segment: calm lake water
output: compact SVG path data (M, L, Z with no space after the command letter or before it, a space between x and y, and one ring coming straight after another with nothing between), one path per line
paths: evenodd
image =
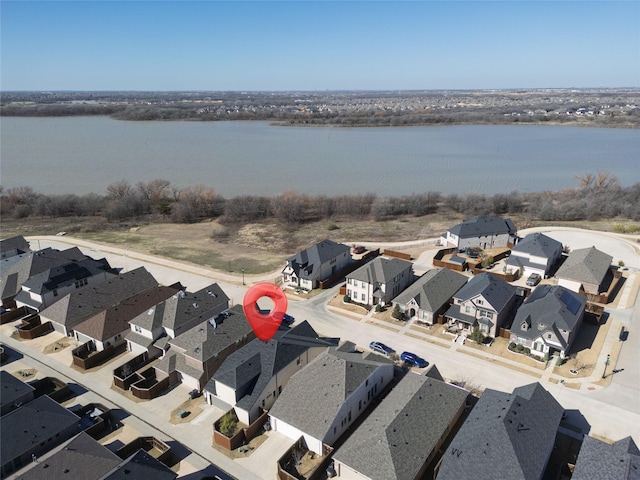
M562 189L577 185L575 174L606 170L618 176L624 187L640 181L640 130L584 128L560 126L448 126L383 128L277 127L265 122L130 122L101 117L24 118L1 118L1 183L3 187L30 186L42 194L104 192L108 184L126 177L132 183L162 178L179 187L205 185L228 197L244 194L271 195L287 190L328 195L371 192L380 195L396 195L434 191L464 194L474 192L489 194L519 190L524 192Z

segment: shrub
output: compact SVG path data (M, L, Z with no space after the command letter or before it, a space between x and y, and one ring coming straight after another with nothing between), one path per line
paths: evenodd
M521 353L523 352L524 348L524 346L520 344L518 344L517 346L516 344L515 350L516 352Z
M478 344L482 344L484 337L483 333L477 327L473 329L473 331L470 336L470 339L474 341Z
M398 304L395 304L391 315L392 315L393 318L400 320L403 318L403 313L400 308Z
M383 309L381 305L379 304L378 303L375 307L375 312L379 313L383 311Z
M513 351L515 349L516 345L514 342L510 342L508 346L508 349Z
M622 260L621 259L618 263L619 268L620 267L624 267L625 265L624 261Z
M223 416L220 421L219 426L219 431L224 435L230 438L232 437L235 431L238 421L234 411L230 411Z
M526 347L523 350L524 354L529 355L531 352L530 348Z
M344 303L351 303L352 301L351 297L348 295L344 295L343 299Z
M550 353L546 352L543 357L544 362L548 362L549 360L549 354Z
M564 359L560 357L558 357L558 359L556 361L556 366L558 366L558 367L563 365L564 363Z
M340 227L334 223L330 223L327 227L328 230L331 231L339 229Z

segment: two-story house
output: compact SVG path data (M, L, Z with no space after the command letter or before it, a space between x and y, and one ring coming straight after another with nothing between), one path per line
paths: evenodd
M205 388L204 392L207 402L228 409L233 408L239 420L249 426L262 412L271 408L292 376L331 345L326 341L318 338L317 334L306 320L291 328L282 325L272 339L266 342L256 339L227 357Z
M534 233L526 236L515 245L511 250L510 256L506 259L506 272L512 272L519 271L523 277L535 273L539 275L543 278L547 277L551 269L561 259L563 248L562 243L541 233Z
M117 270L111 268L106 259L95 260L89 257L84 259L53 267L31 277L22 284L20 292L16 295L15 300L18 307L26 307L32 310L40 311L62 298L67 294L87 286L102 282L118 275Z
M31 251L29 242L21 235L0 240L0 259L3 259L26 253Z
M449 229L440 239L441 244L448 247L454 247L461 249L472 247L478 247L482 249L487 249L499 247L506 247L515 243L517 236L517 231L515 226L511 220L499 217L483 216L479 216L465 221Z
M445 314L448 325L468 334L476 327L486 336L495 337L497 332L511 312L516 299L516 288L498 277L485 272L475 276L453 296L454 302Z
M319 282L332 278L346 267L351 262L350 250L349 246L326 239L325 239L287 259L287 263L281 273L283 285L295 288L302 288L307 290L311 290L317 287Z
M110 307L87 319L74 327L74 334L77 341L81 343L91 342L96 351L100 351L110 346L117 347L125 343L125 334L130 331L129 321L144 312L155 307L159 303L181 291L184 287L179 283L167 287L159 286L142 292L125 299L115 306Z
M190 292L182 290L137 316L129 322L131 331L125 337L127 344L128 350L137 353L148 352L152 358L162 354L162 346L155 343L160 339L166 338L165 342L178 336L184 332L210 319L214 319L218 315L229 308L229 298L216 282L196 292Z
M398 304L403 312L406 319L416 319L430 325L434 324L438 316L444 313L452 302L452 296L467 283L469 277L448 269L437 268L430 270L421 276L410 286L393 300L393 304Z
M347 275L346 280L347 294L354 302L372 306L378 304L383 305L390 304L393 299L414 282L413 263L396 258L378 257Z
M545 354L550 355L557 351L563 359L576 337L583 320L586 302L586 297L561 286L551 285L539 285L519 308L517 312L511 328L510 341L523 346L529 348L532 354L542 358Z
M392 362L386 358L378 355L353 351L354 345L348 343L338 348L331 348L293 376L270 411L270 422L273 429L282 433L293 440L303 437L309 449L319 455L324 455L324 445L332 446L357 420L360 416L383 391L393 378L394 367Z

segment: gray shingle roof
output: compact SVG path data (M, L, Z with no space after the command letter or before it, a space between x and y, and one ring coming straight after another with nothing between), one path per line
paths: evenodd
M595 284L597 285L601 284L610 267L613 257L603 252L598 250L594 247L589 248L574 250L558 270L555 277L559 278L576 281L583 283Z
M8 372L3 369L0 373L0 402L3 411L6 405L12 404L17 400L34 391L35 389L30 385L13 376Z
M380 404L335 453L334 458L373 480L413 480L418 474L429 456L446 434L449 427L465 404L468 392L443 382L427 377L407 374Z
M454 226L448 231L462 238L475 237L489 235L496 235L507 234L516 235L516 228L511 220L498 217L482 216L472 218Z
M215 328L206 320L169 341L169 344L184 350L186 355L199 361L204 362L213 357L219 354L229 346L242 341L248 337L254 338L254 333L245 316L241 305L237 305L228 310L231 315L222 322L218 322Z
M26 253L0 260L0 290L4 299L14 296L19 292L22 284L34 275L71 261L79 261L87 258L76 246L63 251L48 248L33 252Z
M19 253L23 253L31 251L29 242L21 235L0 240L0 252L3 253L16 250Z
M81 432L56 452L46 458L41 458L37 464L17 477L17 480L97 480L122 462L118 456L99 443L86 433Z
M464 301L471 299L481 294L496 312L501 312L513 297L516 292L516 288L500 278L489 273L485 272L475 276L454 295L454 298Z
M204 321L210 318L212 312L228 308L229 298L216 282L196 292L187 292L177 293L165 301L158 304L154 308L135 317L130 323L150 331L163 327L175 331L180 329L200 320Z
M377 355L364 356L360 353L351 353L332 349L318 356L303 369L296 373L289 381L286 387L271 409L270 415L283 421L314 437L322 440L326 435L340 409L347 398L383 365L390 366L385 358Z
M175 294L183 288L179 282L169 287L159 286L137 294L125 299L115 306L109 308L85 320L76 326L75 330L95 340L102 341L109 339L119 333L130 331L129 321L135 317L146 311Z
M444 453L437 480L457 480L467 477L472 470L474 480L515 479L541 479L555 443L556 434L564 409L538 382L514 389L513 393L509 394L489 389L485 391Z
M78 416L63 407L45 394L2 417L2 427L0 431L0 451L3 464L30 451L34 446L56 436L56 434L67 430L80 420Z
M627 437L611 444L606 443L587 435L584 439L577 459L572 477L573 480L640 480L640 451L632 438Z
M415 299L421 309L433 313L441 309L453 296L456 292L466 284L468 277L448 269L432 269L427 272L403 292L394 299L394 303L402 305L406 305L410 300Z
M232 388L241 393L242 397L236 404L249 412L273 376L290 364L310 348L309 344L287 343L280 341L300 337L307 338L312 341L318 338L317 334L306 320L291 329L285 326L281 326L272 339L266 342L257 339L253 340L229 356L213 376L210 383L219 382ZM326 346L325 342L317 342L318 347ZM209 385L204 389L211 392Z
M65 326L72 329L81 322L109 308L116 306L124 300L137 294L151 289L159 285L154 278L143 266L94 285L90 285L78 291L69 294L57 302L43 310L40 314L42 318Z
M521 240L512 248L512 252L520 252L539 257L548 258L552 257L558 250L562 251L562 243L541 233L534 233L526 236Z
M110 472L102 476L99 480L174 480L178 474L174 472L162 463L143 450L141 449L132 455Z
M550 285L539 285L517 311L511 330L520 337L534 340L550 330L560 329L570 332L574 330L579 321L583 316L586 303L586 297L560 286ZM520 328L522 324L526 325L525 329ZM562 340L562 336L557 339Z
M341 243L337 243L329 239L325 239L287 259L287 263L294 271L299 278L308 279L316 279L320 270L321 265L333 259L342 254L349 253L350 247Z
M407 269L412 267L413 263L396 258L392 258L376 257L375 259L352 272L346 277L352 279L362 281L374 285L378 283L385 284L399 274Z

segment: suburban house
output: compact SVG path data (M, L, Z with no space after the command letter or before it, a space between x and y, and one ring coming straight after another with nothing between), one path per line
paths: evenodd
M96 260L89 257L78 261L74 261L48 269L31 277L22 284L21 290L15 297L17 307L23 306L36 311L41 311L69 293L86 286L101 282L113 277L117 276L118 272L110 267L107 259Z
M14 410L24 404L29 402L34 399L34 387L22 381L3 369L0 373L0 416L4 415Z
M287 259L287 263L281 272L283 285L302 289L311 290L317 287L319 281L323 281L333 277L347 266L351 262L350 250L349 246L326 239Z
M129 350L136 353L148 352L153 356L158 356L162 354L162 345L154 344L160 339L176 338L184 332L210 319L214 319L218 315L229 308L229 298L216 282L196 292L189 292L182 290L137 316L129 321L130 331L125 338Z
M413 263L396 258L377 257L372 261L364 265L347 275L346 280L347 295L355 302L367 305L374 305L378 304L386 305L414 282Z
M338 478L366 480L417 480L422 479L428 467L432 468L439 451L451 433L456 423L464 412L468 393L464 390L439 380L424 376L407 374L393 389L334 454L334 467Z
M212 376L228 356L256 337L245 316L241 305L237 305L226 311L230 314L222 320L214 321L205 320L169 341L169 349L160 361L153 367L158 381L170 377L170 385L180 382L194 389L202 390Z
M355 352L353 344L348 343L338 348L326 350L308 365L293 376L271 409L269 415L272 429L282 433L294 441L303 436L308 449L319 455L324 455L324 445L332 446L357 420L384 390L394 377L394 364L386 358L376 354Z
M453 296L454 302L444 314L448 325L468 334L476 327L486 336L495 337L504 322L510 314L514 305L516 296L516 288L498 277L485 272L475 276L467 283Z
M206 386L204 392L207 402L228 410L234 408L238 420L249 425L261 415L263 411L270 409L283 390L292 375L301 369L331 345L326 341L319 339L317 334L306 320L292 328L281 326L272 339L265 342L256 338L237 351L229 355Z
M539 285L519 308L516 314L511 328L510 341L530 349L531 353L541 358L546 355L550 356L555 352L559 352L561 358L565 357L576 337L583 320L586 302L586 297L561 286L551 285Z
M555 444L556 436L564 410L551 394L537 382L514 389L513 393L509 394L490 389L486 389L453 439L444 453L436 478L440 480L457 480L471 476L476 480L515 479L527 480L544 478L545 471Z
M54 330L68 336L73 336L74 328L84 321L112 307L119 305L122 301L135 295L152 289L158 286L157 281L143 266L93 285L89 285L83 288L68 294L39 313L42 323L51 321Z
M540 275L542 279L547 277L551 268L561 259L563 248L562 243L541 233L534 233L526 236L517 243L511 250L510 256L506 259L506 266L505 270L510 273L517 271L521 272L521 276L527 276L533 273Z
M603 286L605 278L610 270L613 257L593 247L575 250L571 252L566 260L555 275L558 281L558 285L563 286L575 292L589 294L597 295L606 290Z
M73 436L80 431L79 422L81 418L63 407L46 395L43 395L25 404L2 417L2 427L0 431L0 444L1 474L3 478L12 472L32 462L34 457L38 457L42 454L59 445Z
M14 297L20 292L22 284L35 275L60 265L63 265L73 261L79 261L89 257L81 253L80 248L74 247L63 251L49 248L31 252L20 254L0 260L0 292L3 305L13 301Z
M571 480L593 480L618 479L631 480L640 478L640 451L631 436L610 444L589 436L585 436L580 449Z
M123 300L117 305L106 309L82 322L74 327L74 334L77 341L81 343L91 342L98 352L112 345L116 347L125 343L124 335L130 331L129 321L144 312L155 307L158 303L162 302L181 291L184 288L179 282L169 287L159 286L137 294Z
M499 247L507 247L515 243L517 236L517 231L515 226L511 220L499 217L483 216L479 216L465 221L452 227L445 233L441 237L440 242L443 246L461 249L472 247L478 247L482 249L489 249Z
M0 240L0 259L3 259L26 253L31 251L30 245L28 241L22 236L15 236L9 238Z
M178 475L151 455L142 449L124 459L101 444L85 432L81 432L60 447L40 457L18 476L20 480L39 480L45 478L55 479L60 478L67 480L128 480L144 479L163 480L174 480Z
M393 304L398 304L407 319L415 319L430 325L436 323L438 316L444 313L452 302L453 295L467 283L468 277L448 269L437 268L428 271L420 277L410 286L393 300Z

